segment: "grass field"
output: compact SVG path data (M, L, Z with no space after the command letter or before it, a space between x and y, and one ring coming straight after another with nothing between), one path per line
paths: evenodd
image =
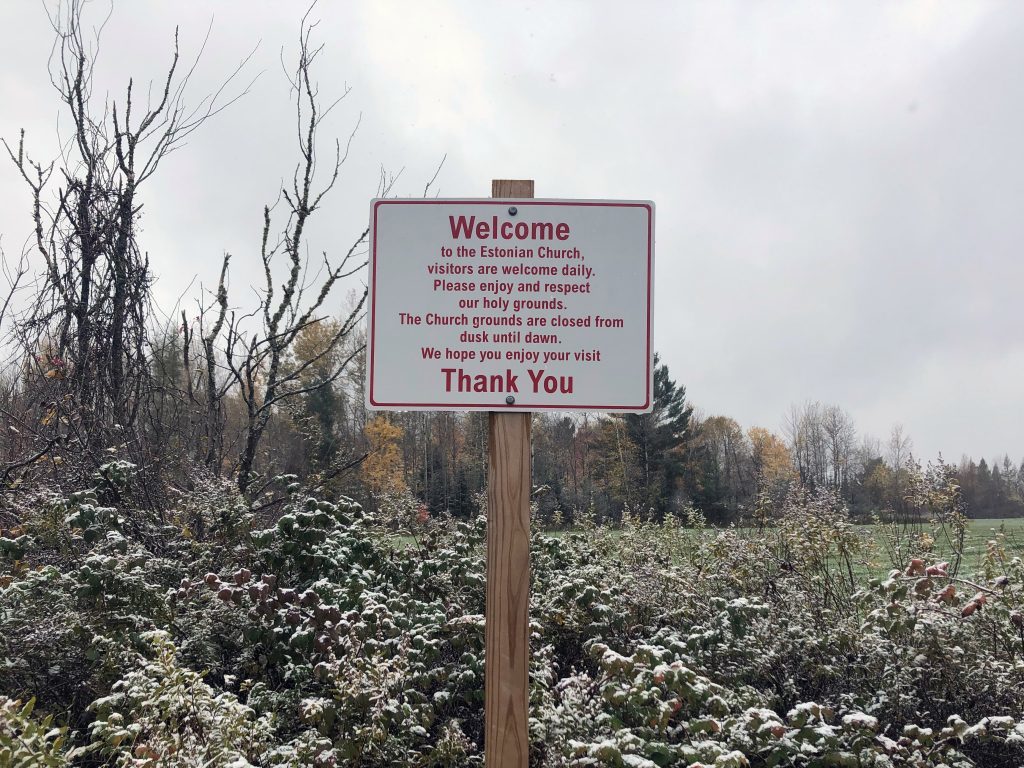
M1007 558L1024 557L1024 518L982 519L969 521L969 527L964 543L961 570L965 573L974 572L981 568L990 541L995 542ZM892 538L894 531L890 525L857 525L857 529L868 544L857 560L855 570L865 574L883 575L893 567ZM947 538L926 524L918 527L895 528L904 557L896 558L904 562L906 553L912 550L919 551L919 544L914 541L915 534L921 533L933 536L928 562L952 561L955 555ZM754 528L737 528L741 536L758 537L765 534ZM567 532L548 532L548 535L565 536ZM715 527L704 530L704 535L715 532Z
M964 544L962 572L971 573L980 569L990 540L995 541L1007 558L1024 557L1024 518L982 519L969 521L969 529ZM857 529L872 546L868 547L859 560L855 570L874 575L883 575L893 567L886 542L889 525L858 525ZM934 540L929 561L953 560L953 555L949 543L940 536ZM391 540L394 547L403 548L416 545L416 537L396 534ZM569 530L545 530L544 535L554 538L561 538L583 531ZM753 528L736 528L742 537L764 535ZM604 535L619 536L622 532L615 529L601 529ZM709 535L720 529L709 527L701 533L694 531L694 535ZM913 545L906 537L914 532L909 530L903 533L905 546ZM925 525L922 530L929 533L930 527Z
M993 541L1004 551L1007 558L1019 556L1024 558L1024 518L1012 518L1008 519L982 519L969 521L969 529L964 543L963 566L968 573L980 568L987 549L989 541ZM947 543L940 538L934 543L935 560L951 560L953 555ZM877 526L860 526L867 532L872 532L879 540L884 535L882 531L871 531ZM884 563L882 569L888 568L889 563Z

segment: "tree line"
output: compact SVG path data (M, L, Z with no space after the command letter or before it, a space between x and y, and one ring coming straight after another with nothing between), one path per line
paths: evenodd
M655 520L695 513L718 525L771 516L795 488L824 489L843 499L856 519L911 519L923 514L915 495L926 469L914 455L912 441L901 426L895 426L886 442L859 436L852 417L840 407L813 402L792 407L781 433L757 426L746 429L729 416L703 416L688 403L684 387L674 382L666 365L655 359L655 411L645 415L535 414L533 422L533 466L536 505L544 525L575 525L588 521L619 523L624 514ZM362 472L364 495L408 493L430 510L472 515L486 480L486 414L408 412L358 416L367 425L363 436L352 435L370 453ZM1007 457L992 463L964 458L956 465L938 462L959 490L966 514L976 518L1024 517L1024 462L1017 466Z

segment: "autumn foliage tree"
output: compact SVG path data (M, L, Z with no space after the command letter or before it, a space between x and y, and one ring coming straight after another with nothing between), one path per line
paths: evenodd
M783 439L769 430L762 427L752 427L746 432L751 451L752 469L755 485L755 494L769 494L774 500L781 500L789 486L795 481L796 477L790 452Z
M337 392L333 386L333 376L344 350L334 342L340 330L340 322L330 317L313 323L301 329L294 342L289 365L301 370L297 384L306 392L295 407L295 417L302 425L307 441L307 459L311 467L324 468L338 454L339 446L336 431L336 418L341 406ZM304 361L313 361L312 365L304 366Z
M369 445L369 454L363 462L361 472L364 483L370 494L376 497L401 494L408 491L404 476L404 462L400 446L403 435L403 429L385 414L377 416L368 422L365 430Z

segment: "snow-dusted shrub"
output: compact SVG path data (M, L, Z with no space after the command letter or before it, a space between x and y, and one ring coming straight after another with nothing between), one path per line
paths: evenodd
M75 764L165 765L161 759L261 766L480 766L483 734L485 523L432 516L418 522L413 544L389 542L391 532L351 501L308 498L297 484L264 523L225 484L197 480L196 491L160 520L125 507L110 489L53 504L4 538L24 537L16 559L0 560L0 695L38 695L41 707L72 727L67 739L94 749ZM558 538L536 534L532 543L530 711L531 763L536 766L1015 766L1024 763L1024 566L995 538L977 575L934 561L924 536L900 551L891 572L872 578L887 551L849 523L843 506L829 496L796 494L757 532L696 528L631 521L620 531L596 528ZM934 494L937 513L952 495Z
M32 715L36 700L32 699L25 703L0 696L0 766L7 768L65 768L70 765L69 760L79 754L80 750L66 751L67 727L54 727L52 714L40 719Z
M213 768L246 768L259 763L273 737L272 718L268 715L257 718L253 710L239 703L234 694L214 691L196 672L180 666L175 659L175 648L165 632L155 631L144 635L142 639L151 644L153 659L140 655L134 668L113 685L111 694L94 701L89 708L97 716L90 727L92 743L89 750L99 752L111 764L126 768L193 768L198 765Z

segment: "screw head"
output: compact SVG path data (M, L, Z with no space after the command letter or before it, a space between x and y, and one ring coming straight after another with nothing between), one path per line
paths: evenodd
M508 395L505 399L506 404L511 405L515 404L515 397L512 395Z
M513 216L517 215L518 209L514 206L510 206L508 210L509 215Z

